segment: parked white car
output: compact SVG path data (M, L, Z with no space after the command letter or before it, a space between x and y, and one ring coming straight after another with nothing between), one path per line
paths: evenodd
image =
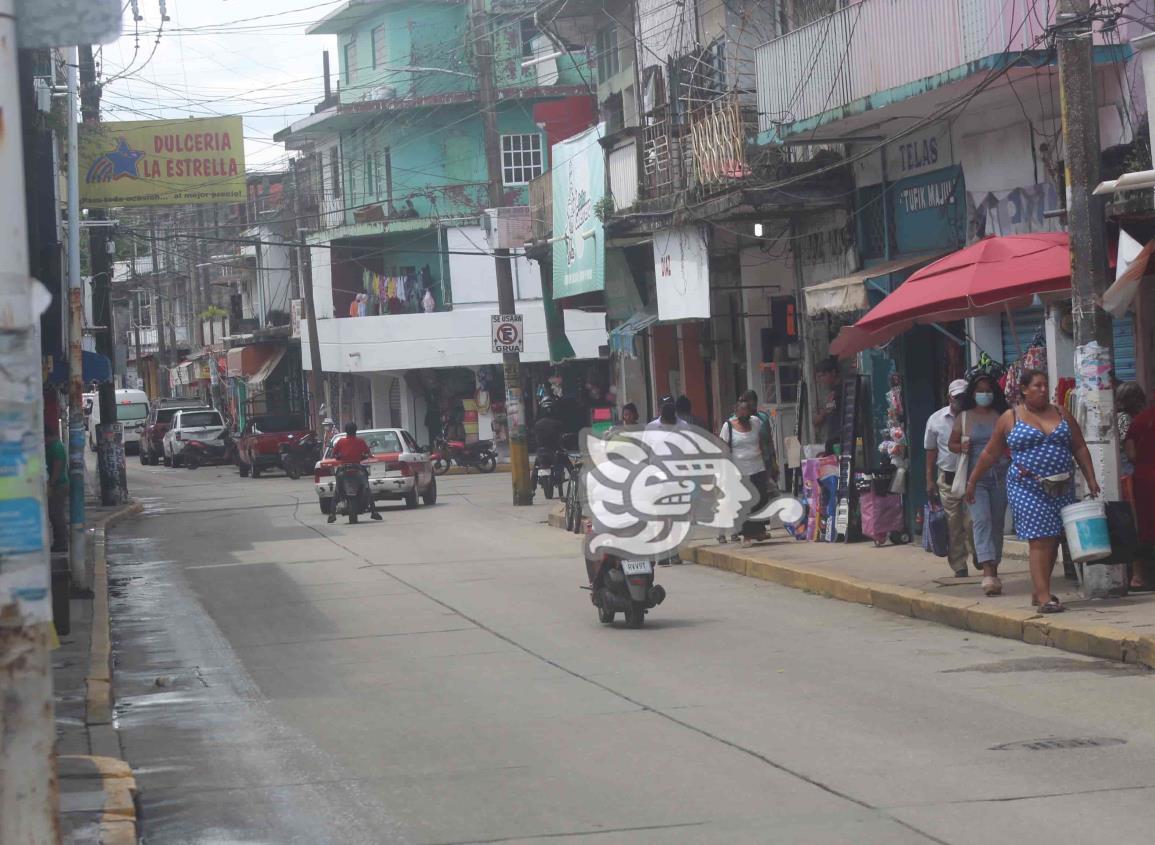
M373 429L358 432L357 436L366 442L373 456L363 462L369 469L369 484L374 500L405 500L407 507L418 507L419 499L427 505L436 503L437 489L430 453L421 450L412 436L403 429ZM314 481L321 512L328 514L335 491L334 473L341 463L332 457L333 446L346 436L339 434L332 439L314 470Z
M179 466L181 462L181 455L188 440L214 440L220 438L225 432L226 424L220 412L213 409L182 409L174 414L170 427L163 439L163 456L165 464L169 466Z

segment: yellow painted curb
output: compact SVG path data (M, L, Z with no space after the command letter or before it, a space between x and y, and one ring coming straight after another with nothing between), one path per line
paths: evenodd
M685 550L683 557L702 565L850 602L871 605L879 609L965 630L1026 642L1099 658L1136 663L1155 669L1155 636L1139 636L1123 629L1040 615L1033 610L984 606L980 601L943 595L907 587L863 581L853 577L818 571L799 565L731 551L718 547L699 545Z
M130 767L125 761L111 757L80 755L63 755L60 761L79 760L87 761L96 769L104 797L101 812L99 839L100 845L134 845L137 841L137 818L136 803L137 785Z
M133 502L105 516L95 523L93 533L94 552L93 557L93 592L92 625L88 673L86 680L86 725L110 724L112 720L112 693L111 630L108 587L108 572L106 552L106 532L108 528L124 519L142 513L143 507L139 502Z

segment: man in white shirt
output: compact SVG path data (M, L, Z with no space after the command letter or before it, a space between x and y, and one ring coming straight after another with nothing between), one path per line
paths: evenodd
M967 381L960 379L951 382L948 388L948 405L931 415L927 422L925 434L927 493L929 501L940 501L946 514L950 540L948 562L957 577L966 577L968 573L968 561L973 555L972 528L964 498L952 494L951 490L959 456L949 450L949 441L956 417L963 410L962 403L967 390Z
M660 401L660 415L646 425L646 430L670 430L688 428L690 424L679 417L677 413L676 403L672 396L665 396Z

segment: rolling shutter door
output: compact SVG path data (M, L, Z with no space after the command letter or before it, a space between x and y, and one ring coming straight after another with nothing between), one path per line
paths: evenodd
M1045 316L1045 309L1041 306L1023 309L1013 312L1014 332L1006 313L1002 314L1002 363L1009 365L1019 359L1026 352L1035 336L1043 327Z
M1042 327L1046 313L1042 307L1033 307L1014 312L1013 317L1015 332L1011 331L1011 322L1004 313L1002 317L1002 343L1003 363L1010 364L1017 360L1026 350L1037 331ZM1133 316L1129 314L1124 317L1113 321L1113 347L1116 375L1120 381L1127 381L1136 379L1136 360L1134 323Z
M1120 381L1130 381L1136 379L1136 361L1134 322L1132 314L1127 314L1122 317L1113 321L1113 348L1116 376Z

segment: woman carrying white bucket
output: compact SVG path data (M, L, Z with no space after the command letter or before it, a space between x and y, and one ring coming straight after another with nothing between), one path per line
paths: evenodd
M1018 536L1029 543L1030 569L1033 588L1033 603L1041 613L1057 613L1065 609L1050 589L1051 576L1064 526L1061 513L1063 507L1074 503L1073 462L1078 463L1093 497L1101 492L1080 426L1067 412L1051 403L1047 375L1039 370L1025 370L1018 381L1024 397L1023 404L1003 414L967 485L966 496L968 502L974 504L977 482L1009 448L1013 460L1007 478L1007 490Z

